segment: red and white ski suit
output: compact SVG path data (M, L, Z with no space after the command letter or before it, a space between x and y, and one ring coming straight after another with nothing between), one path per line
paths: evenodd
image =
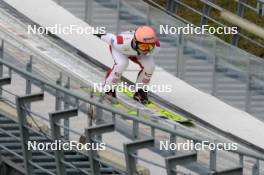
M152 51L145 55L140 55L137 51L132 48L132 40L134 36L134 31L129 31L121 33L117 36L113 34L109 33L105 35L101 36L101 39L110 45L110 51L111 51L114 62L112 69L107 72L106 77L105 84L112 86L113 85L118 84L123 73L126 69L128 66L129 60L130 60L139 65L141 69L138 75L136 83L142 83L142 85L148 85L150 81L155 68L155 65L153 56L158 52L160 45L159 41L157 41L155 47Z

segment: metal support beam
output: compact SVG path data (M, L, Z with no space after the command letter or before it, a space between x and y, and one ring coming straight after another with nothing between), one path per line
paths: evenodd
M4 174L2 175L7 174L7 170L6 165L2 156L2 150L0 150L0 173L1 175Z
M52 138L55 142L55 140L59 140L61 137L60 126L59 126L55 123L59 123L61 119L64 119L77 116L78 114L78 110L76 109L71 109L69 110L57 111L49 114L51 131ZM66 168L64 164L61 160L64 160L64 155L63 150L58 149L55 151L55 155L57 174L60 175L64 175L66 174L65 169Z
M183 80L184 78L184 52L183 54L184 50L184 37L182 33L181 32L178 36L178 42L177 46L178 44L177 58L176 77L177 77Z
M92 22L93 17L92 19L93 10L93 6L94 0L85 0L85 14L84 18L85 22L89 24L90 25L92 25L92 23L93 21Z
M10 77L6 77L4 78L0 78L0 87L4 85L12 84L11 83L11 78Z
M124 151L126 162L126 167L127 173L128 175L132 175L137 174L136 170L136 158L131 154L134 154L137 150L145 148L152 147L154 146L154 139L151 138L151 139L140 140L129 143L124 144Z
M155 137L155 128L153 127L151 127L151 137L155 138L153 137Z
M58 111L56 110L61 110L61 104L62 102L61 95L60 91L56 90L55 101L55 110ZM57 85L61 86L62 84L62 74L60 71L60 75L56 82Z
M198 161L197 160L197 153L195 152L191 153L182 155L178 155L167 157L165 159L166 168L167 172L167 175L175 175L177 174L175 170L177 165L183 165L188 164L194 162Z
M96 125L100 125L103 124L104 120L103 119L103 109L99 107L96 107L95 122ZM102 93L98 101L99 103L103 103L103 97L104 99L103 95ZM98 141L99 140L101 140L101 136L99 133L97 136Z
M209 24L208 23L208 19L207 16L211 15L210 14L211 8L212 7L207 4L204 4L202 12L203 13L202 17L201 15L200 26L205 25ZM212 0L207 0L210 1L214 1Z
M116 126L112 123L108 124L104 124L90 127L85 130L90 133L88 134L91 135L93 137L96 135L105 133L114 131L115 127Z
M1 148L0 150L0 165L2 165L3 161L2 152Z
M237 7L237 14L238 16L243 17L245 12L245 6L242 4L240 3L243 2L244 4L245 0L238 0ZM237 46L239 42L240 36L238 34L234 34L232 38L231 44ZM240 33L240 29L238 26L238 33Z
M112 112L112 121L115 125L116 121L116 116L114 112Z
M115 130L115 125L112 123L108 124L104 124L91 127L87 128L85 131L86 139L86 143L93 144L95 144L94 138L96 135L100 135L104 133L111 132ZM95 150L89 149L91 150L88 150L89 157L91 169L91 174L96 175L101 175L100 168L100 163L97 159L97 151Z
M139 123L138 122L134 120L133 122L132 137L134 140L138 139L139 137ZM137 109L137 116L135 117L139 117L140 115L140 111L141 110ZM135 151L136 156L137 155L137 151Z
M7 172L7 168L2 156L2 150L0 150L0 167L1 165L0 169L0 173L1 175L4 174L2 175L9 174Z
M30 139L30 135L27 126L26 128L27 122L27 113L25 108L24 108L26 103L29 103L37 101L43 100L44 96L44 94L42 93L40 94L35 94L27 95L19 97L16 97L17 112L19 123L20 134L22 145L23 154L24 158L24 164L25 170L27 175L33 175L33 167L30 162L31 160L32 162L32 153L29 149L28 151L28 146L27 144Z
M11 84L11 78L10 77L6 77L4 78L0 78L0 100L2 97L2 89L3 87L1 86Z
M78 110L76 109L66 109L68 110L56 111L52 113L50 113L51 119L57 122L57 120L68 118L70 118L78 115Z
M264 16L264 0L258 0L257 6L258 12L258 13L260 16Z
M31 94L31 79L26 79L26 94ZM26 70L31 73L32 73L32 64L33 56L30 56L30 60L29 61L26 65Z
M32 89L31 84L32 86L31 79L30 78L26 78L26 94L31 94ZM31 73L32 73L32 63L33 57L31 54L29 62L26 64L26 70ZM27 104L27 108L31 109L31 105L29 104Z
M176 2L181 0L167 0L166 9L171 12L177 14L178 13L179 3Z
M69 140L69 130L67 128L69 128L69 119L67 118L63 120L64 124L64 125L66 128L64 128L64 135L65 139ZM64 110L69 109L70 105L68 101L69 101L70 97L66 94L64 94ZM70 78L68 77L66 85L64 86L66 89L70 89Z
M251 107L251 99L252 95L251 91L252 81L251 65L251 61L249 59L248 61L247 67L246 82L246 87L245 98L246 96L245 103L245 111L249 113L250 113Z
M17 97L17 99L18 99L24 103L27 104L25 103L29 103L43 100L44 98L44 94L42 93L34 93L36 94L31 94Z
M176 135L172 133L170 135L170 143L176 143ZM172 150L171 149L171 154L174 155L175 155L176 151ZM175 131L177 127L175 124L174 127Z
M244 156L241 154L239 154L239 165L242 167L244 167Z
M120 19L120 14L121 16L120 12L122 5L122 1L120 0L115 1L117 2L117 11L116 9L117 15L116 30L116 34L118 34L120 29L120 22L121 24Z
M210 150L210 160L209 164L211 172L212 171L216 171L217 167L216 168L217 162L217 153L216 149L214 150Z
M146 25L151 25L151 17L150 19L151 10L152 6L149 5L147 8L146 16L147 14L146 19Z
M218 73L217 75L218 71L218 57L216 55L216 42L214 42L214 52L213 61L213 65L212 80L212 87L211 94L214 96L216 96L217 90L217 81L218 75L217 77Z
M137 139L138 138L139 130L139 123L137 121L133 121L133 126L132 135L133 139ZM137 109L137 116L135 117L139 117L139 109Z
M241 167L236 167L238 168L233 168L221 171L216 172L211 175L243 175L243 168Z
M0 55L0 59L4 59L4 41L2 38L1 42ZM0 77L3 77L3 64L0 64ZM0 96L2 96L2 89L0 89Z
M260 175L260 164L259 160L257 160L252 169L252 175Z

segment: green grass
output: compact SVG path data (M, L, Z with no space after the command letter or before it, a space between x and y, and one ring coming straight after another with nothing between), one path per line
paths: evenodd
M238 46L244 50L260 57L264 58L264 49L257 46L246 40L242 38L239 42ZM201 16L194 12L180 5L178 11L178 15L189 21L194 24L199 25L200 25ZM261 17L251 10L246 8L244 18L264 28L264 17ZM237 2L234 1L236 0L214 0L215 3L225 9L231 12L236 13L237 9ZM203 7L203 3L198 0L181 0L181 1L199 11L202 12ZM233 26L233 25L225 21L221 18L220 19L220 14L218 10L212 9L210 13L210 16L216 20L228 26ZM255 35L244 30L241 30L241 33L250 38L264 45L264 39L261 38ZM232 36L230 35L218 35L216 36L220 38L227 42L231 42ZM157 3L165 7L166 5L167 0L153 0ZM248 4L255 7L256 5L256 0L248 0ZM218 27L219 25L218 24L214 22L209 20L209 25L214 27Z

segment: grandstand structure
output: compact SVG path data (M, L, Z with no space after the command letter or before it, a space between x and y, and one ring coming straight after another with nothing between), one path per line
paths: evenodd
M90 87L89 81L101 81L99 77L103 77L104 69L93 57L84 54L58 36L48 35L26 35L26 28L28 24L34 24L41 25L15 8L25 3L32 2L32 4L26 4L34 9L38 3L34 0L28 0L24 2L13 0L0 1L0 36L1 40L0 61L0 175L48 175L80 175L84 174L93 175L101 175L119 174L132 175L136 174L147 175L195 175L199 174L226 175L262 175L264 171L264 151L262 146L246 142L242 139L232 137L206 125L198 122L194 128L160 120L156 121L146 120L142 117L139 109L136 117L113 108L101 98L95 101L93 94L85 92L82 87ZM253 56L233 47L223 54L222 51L230 46L211 36L200 37L196 36L160 36L164 48L161 52L157 61L166 70L197 87L203 90L221 98L220 92L231 99L228 103L255 114L261 119L263 113L259 112L262 107L258 100L262 100L262 80L263 62ZM115 33L140 25L146 22L155 26L155 20L167 19L181 25L185 24L172 17L168 17L161 11L145 4L141 1L89 0L85 1L61 0L58 3L79 17L87 20L89 24L97 26L104 25L111 31ZM183 142L191 139L196 143L200 143L207 139L210 143L227 142L238 142L238 149L230 151L205 150L181 151L159 150L159 141L176 142ZM106 151L88 150L28 150L29 141L48 143L60 140L64 143L68 143L73 140L83 143L106 143ZM50 0L42 0L42 4L52 5L55 10L67 13ZM145 6L154 14L150 20L145 14ZM235 89L238 93L237 98L229 94ZM240 60L228 57L234 53ZM181 111L183 116L190 117L189 113ZM221 88L219 81L227 82ZM173 63L175 67L168 67ZM201 82L194 82L197 78ZM245 55L239 58L238 54Z
M201 0L200 2L203 3L203 8L202 12L200 12L189 5L186 4L178 0L169 0L165 2L167 2L166 9L171 12L177 14L178 11L180 6L186 7L187 9L192 11L201 17L200 20L200 25L203 25L208 24L209 21L215 22L217 24L221 26L227 26L210 15L210 13L213 9L219 11L222 18L223 17L222 15L228 11L222 7L218 6L216 1L212 0L208 1ZM233 16L237 19L234 21L229 19L228 22L234 25L237 24L238 21L242 21L245 16L245 11L249 10L255 14L255 16L260 16L258 17L264 16L263 13L263 1L261 0L257 0L253 2L249 2L245 0L236 0L236 14L228 13L229 16ZM235 25L239 27L238 34L234 34L232 37L231 42L232 45L238 46L238 45L240 38L244 39L245 40L249 43L262 48L264 47L261 43L251 39L243 34L242 35L240 29L245 29L247 26L243 26ZM251 29L246 29L257 36L258 36L263 39L263 35L255 31L254 27L251 27ZM253 5L249 5L251 4L255 4L255 6ZM251 25L255 25L252 22ZM153 1L148 1L151 2Z

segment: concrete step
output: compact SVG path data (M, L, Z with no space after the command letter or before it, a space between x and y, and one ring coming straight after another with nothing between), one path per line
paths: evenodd
M40 151L36 150L37 151L33 150L32 153L33 156L41 155L45 155ZM8 152L5 150L3 150L2 153L2 155L6 156L10 156L10 154L13 158L14 155L9 152ZM76 153L72 151L66 150L64 152L65 155L75 155ZM15 148L17 149L12 149L12 151L13 151L21 155L22 155L22 149L19 149ZM44 152L51 153L49 154L54 155L54 151L48 150L47 150Z
M6 148L14 150L12 149L22 149L22 146L20 142L15 142L17 143L1 143L1 145L6 147Z
M0 123L3 124L15 124L15 122L14 121L4 117L1 115L0 116Z
M56 169L56 165L55 161L53 162L38 162L37 164L42 167L46 169ZM89 161L74 161L70 163L72 163L72 164L80 168L90 168L90 164Z
M11 130L9 131L8 132L8 133L13 135L17 137L21 136L20 135L20 131L18 130ZM39 134L34 132L30 131L30 136L41 136ZM4 133L0 133L0 137L4 137L8 135Z
M207 73L209 72L205 71L203 72L184 72L185 78L188 79L197 78L198 77L202 79L212 79L212 73L211 75Z
M15 123L0 123L0 128L1 128L5 130L18 130L19 129L19 125Z
M107 14L109 13L102 13L104 14L100 13L96 13L94 14L93 15L93 19L102 19L102 18L106 20L106 21L110 19L112 19L116 21L117 15L118 14L112 13Z
M230 91L223 91L225 92L218 90L217 91L216 95L219 96L224 96L235 97L239 96L240 97L244 97L247 95L242 91L238 91L234 92Z

